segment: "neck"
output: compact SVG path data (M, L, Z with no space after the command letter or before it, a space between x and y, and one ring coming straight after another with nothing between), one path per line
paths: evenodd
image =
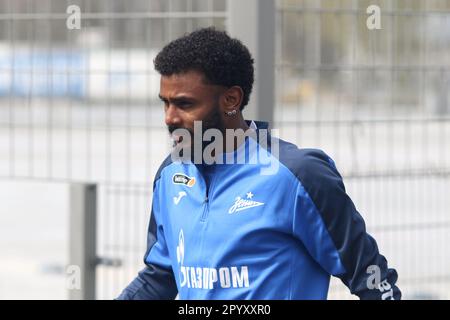
M242 129L245 133L249 128L249 127L245 121L241 113L239 112L235 117L231 119L226 119L228 120L226 124L226 129L231 129L235 130ZM224 140L224 148L225 152L231 152L237 150L242 143L244 143L245 139L238 139L237 137L233 137L233 141L227 141L227 136L225 133ZM231 146L229 147L226 146Z

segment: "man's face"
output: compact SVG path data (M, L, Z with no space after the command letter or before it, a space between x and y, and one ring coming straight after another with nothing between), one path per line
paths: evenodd
M165 116L165 122L171 135L177 129L185 129L189 131L191 136L191 147L195 139L200 139L203 137L194 137L194 121L202 121L202 135L207 129L214 128L218 129L224 133L224 127L222 113L220 110L219 97L224 88L219 86L211 85L205 83L203 74L197 71L189 71L185 73L168 76L161 76L160 89L160 99L164 102ZM181 142L180 137L172 136L175 143Z

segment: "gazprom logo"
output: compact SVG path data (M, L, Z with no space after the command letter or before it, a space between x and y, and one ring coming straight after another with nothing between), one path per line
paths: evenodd
M249 279L249 271L247 266L237 266L214 268L208 267L188 266L184 266L185 246L185 240L183 231L181 228L178 238L178 245L176 249L177 261L180 267L179 274L179 279L180 287L211 290L217 288L222 288L226 289L231 288L242 288L250 286Z
M182 265L184 261L184 236L182 228L179 233L179 242L176 250L177 256L177 260L180 265Z

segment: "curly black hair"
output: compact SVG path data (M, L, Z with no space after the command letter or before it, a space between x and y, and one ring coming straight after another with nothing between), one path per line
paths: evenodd
M253 65L254 61L248 49L238 40L230 37L226 32L217 30L213 27L200 29L175 40L166 45L158 54L154 61L155 68L162 76L168 76L194 70L200 71L204 74L206 83L216 85L221 85L227 87L238 86L242 88L244 94L241 106L241 111L248 103L253 86L254 78L254 69Z

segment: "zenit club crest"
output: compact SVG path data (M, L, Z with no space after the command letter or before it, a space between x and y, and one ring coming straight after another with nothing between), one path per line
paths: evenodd
M187 186L190 187L194 186L195 182L195 178L193 177L189 177L183 174L177 173L176 175L175 173L172 180L174 184L182 184Z

